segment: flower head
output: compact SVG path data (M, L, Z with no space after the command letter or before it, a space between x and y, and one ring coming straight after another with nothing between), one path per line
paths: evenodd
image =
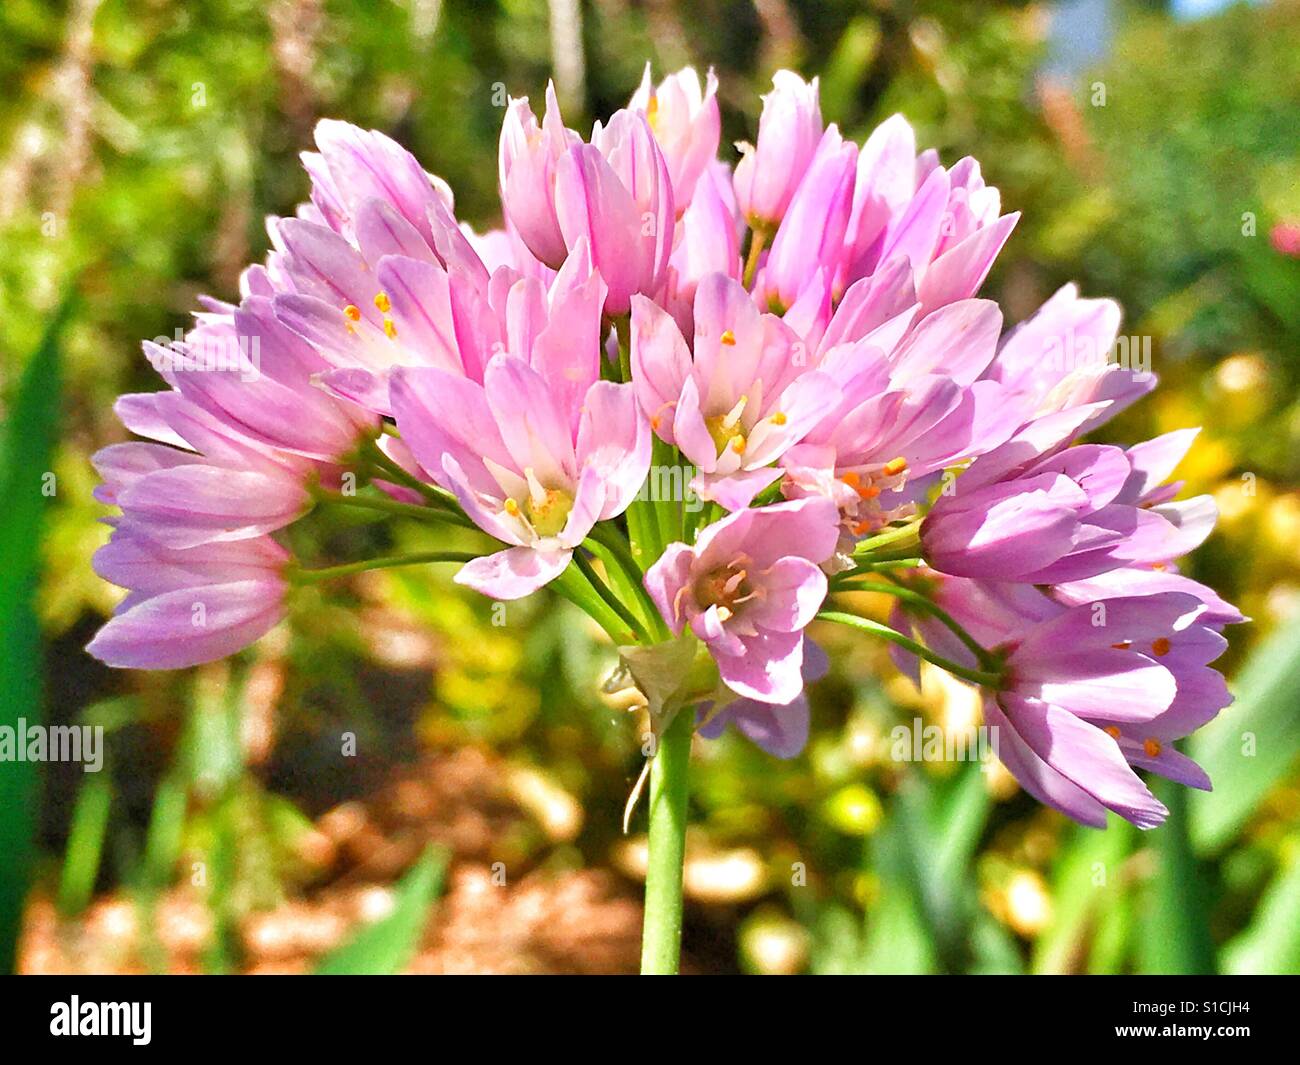
M763 702L788 705L802 691L803 630L815 615L827 591L827 579L819 567L834 550L836 534L833 509L827 500L810 499L741 510L704 529L693 546L675 542L646 574L645 585L668 625L677 634L688 628L709 647L724 682L736 693Z

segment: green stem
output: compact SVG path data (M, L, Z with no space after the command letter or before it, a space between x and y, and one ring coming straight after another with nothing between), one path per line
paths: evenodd
M402 467L379 448L375 442L371 441L368 447L366 457L380 474L381 479L393 482L418 492L434 504L459 513L460 507L454 495L443 489L420 480Z
M932 615L955 634L986 670L993 671L997 664L996 660L967 630L942 608L920 592L898 584L885 584L878 582L857 583L861 576L856 574L854 579L845 581L832 591L845 590L875 592L896 597Z
M835 622L859 629L893 643L958 677L978 685L995 689L1000 688L1002 679L1000 673L970 669L949 660L920 643L882 624L869 619L834 611L823 611L816 615L818 619Z
M460 551L430 551L370 559L328 567L293 571L291 579L296 583L311 584L372 570L438 562L468 562L480 556L473 553Z
M645 899L641 972L646 975L674 975L679 969L683 903L682 892L688 797L688 771L694 717L692 708L684 708L678 712L661 737L650 770L648 860Z
M560 595L583 611L599 624L616 646L635 642L636 635L608 605L590 585L577 565L570 565L550 586Z
M341 493L317 489L315 495L317 501L415 518L418 520L448 523L468 528L475 527L471 521L463 515L438 508L408 503L386 497L365 497L345 495Z
M768 239L768 230L764 227L754 227L751 232L751 239L743 274L743 284L746 289L751 288L758 265L761 253Z
M909 547L919 545L919 531L922 519L916 519L905 526L887 529L873 537L859 542L854 549L854 555L863 555L876 552L886 547L900 548L905 546Z
M633 632L639 641L646 642L648 637L645 628L632 612L606 583L599 576L590 562L579 549L573 553L573 561L591 586L603 600Z
M632 555L628 545L615 526L603 521L593 528L588 537L607 549L624 572L630 585L634 589L643 608L642 612L650 621L653 636L656 641L668 640L671 636L657 608L644 587L642 570Z

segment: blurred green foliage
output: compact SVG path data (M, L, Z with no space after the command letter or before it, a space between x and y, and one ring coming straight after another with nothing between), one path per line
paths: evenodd
M145 965L166 965L150 919L167 888L190 882L212 917L202 963L215 971L241 967L239 923L309 889L317 874L301 850L313 818L340 801L369 793L423 749L483 748L580 807L582 828L573 839L533 826L494 841L495 854L512 866L626 866L618 821L641 762L633 720L595 694L613 656L569 604L545 597L499 608L458 591L445 571L394 571L302 593L289 624L232 663L176 674L113 674L80 650L117 595L90 572L89 555L105 538L88 455L126 435L110 413L117 393L158 387L138 342L183 328L200 292L232 296L240 268L265 252L264 215L290 213L308 187L297 161L317 116L337 116L393 134L454 186L461 216L478 227L494 224L496 136L505 93L538 95L553 72L574 127L624 103L649 58L659 73L690 62L719 72L726 142L751 135L768 78L782 64L821 77L825 113L856 138L897 110L950 162L969 152L1023 218L988 287L1017 321L1068 279L1126 305L1126 333L1151 337L1162 386L1114 427L1125 442L1191 423L1207 425L1182 471L1190 489L1217 494L1223 528L1186 568L1244 606L1256 621L1231 633L1230 672L1256 650L1240 677L1243 697L1196 745L1222 789L1210 796L1164 796L1175 816L1150 835L1116 822L1106 833L1077 828L1018 793L1003 774L950 763L903 764L888 757L890 730L917 717L958 730L973 720L962 690L935 682L921 695L895 676L881 651L850 634L824 634L837 669L814 693L814 735L802 758L777 763L733 734L696 748L686 944L699 966L762 972L1299 971L1300 825L1297 614L1300 565L1300 264L1269 243L1272 226L1300 216L1300 7L1292 2L1238 8L1196 24L1176 25L1147 5L1128 5L1109 58L1067 82L1039 78L1051 14L1046 4L921 1L579 3L580 28L542 0L273 0L65 0L8 0L0 11L0 317L0 410L18 419L21 375L73 277L83 297L63 343L65 385L38 604L45 637L47 720L104 724L110 761L102 780L52 771L45 781L39 889L55 895L70 920L96 892L124 891L143 918ZM428 550L420 529L314 518L290 531L297 552L323 564L393 545ZM428 896L437 877L422 865L407 888ZM339 758L339 735L353 734L360 756ZM385 939L385 959L407 947Z

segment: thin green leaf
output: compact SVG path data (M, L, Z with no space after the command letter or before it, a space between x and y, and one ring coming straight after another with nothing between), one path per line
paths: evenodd
M41 722L41 657L39 629L32 602L39 569L40 536L59 413L61 385L59 337L76 301L71 294L57 311L38 350L28 364L10 410L0 452L0 497L4 502L0 531L0 674L0 726L16 727L21 718L34 725ZM25 760L0 761L0 852L5 858L0 864L0 971L11 971L34 852L38 775L34 764Z
M1293 622L1279 630L1254 651L1236 680L1237 701L1193 737L1189 753L1208 771L1214 786L1214 792L1191 795L1191 839L1200 854L1214 853L1229 841L1266 795L1277 784L1300 756L1300 623Z
M1294 855L1300 855L1300 834L1292 837L1279 849L1293 856L1289 865L1281 870L1261 900L1254 919L1247 929L1225 945L1222 952L1223 972L1231 974L1294 974L1300 971L1300 861Z
M326 955L313 970L318 975L364 974L369 975L393 974L401 970L414 954L427 923L432 902L440 892L449 859L448 853L442 848L430 846L417 863L396 886L397 901L393 912L386 917L364 928L349 942Z
M1157 856L1157 869L1147 888L1139 943L1138 962L1142 971L1152 974L1201 975L1214 973L1214 951L1209 929L1209 890L1204 873L1193 852L1188 832L1187 791L1183 786L1161 781L1156 788L1157 795L1170 808L1170 815L1165 824L1147 836Z

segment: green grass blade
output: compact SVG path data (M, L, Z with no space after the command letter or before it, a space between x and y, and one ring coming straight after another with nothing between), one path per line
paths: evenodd
M1292 623L1278 630L1252 654L1236 680L1237 701L1192 738L1189 753L1208 771L1214 786L1214 792L1191 795L1191 837L1198 853L1214 853L1231 839L1261 801L1295 763L1300 751L1300 623Z
M1209 928L1209 888L1204 871L1193 852L1188 830L1188 793L1183 786L1160 780L1155 793L1169 807L1170 815L1165 824L1143 837L1156 851L1157 868L1146 892L1146 908L1139 925L1138 960L1141 971L1151 974L1203 975L1215 972L1214 951Z
M445 849L430 845L417 863L396 886L397 901L393 912L386 917L362 929L352 940L326 955L313 970L318 975L364 974L369 975L393 974L401 970L415 952L428 920L431 904L441 890L449 858Z
M73 916L83 911L90 902L100 867L112 800L112 777L106 770L87 775L78 793L62 868L58 898L59 911L66 916Z
M10 408L0 452L0 497L4 502L0 534L0 726L15 727L21 717L33 725L41 722L41 658L39 630L33 603L39 568L40 533L46 501L46 474L50 470L58 422L61 386L59 338L76 298L69 295L55 315L37 352L28 364ZM14 760L0 763L0 911L0 971L12 970L34 850L39 776L34 763Z
M1224 946L1222 953L1222 970L1229 974L1293 975L1300 971L1300 857L1300 835L1292 835L1279 849L1285 855L1291 855L1289 865L1284 865L1262 898L1252 922L1243 932Z

